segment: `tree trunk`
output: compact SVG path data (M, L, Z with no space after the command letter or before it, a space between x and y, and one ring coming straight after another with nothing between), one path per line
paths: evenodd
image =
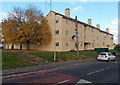
M25 41L27 42L27 49L30 50L29 43L30 45L30 40Z
M12 44L11 48L13 51L14 47L14 44Z
M27 50L30 50L29 44L27 44Z
M20 42L20 50L22 50L22 44Z

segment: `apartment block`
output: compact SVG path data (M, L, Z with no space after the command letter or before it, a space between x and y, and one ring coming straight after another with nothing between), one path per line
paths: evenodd
M52 37L51 39L52 39L50 43L47 45L43 46L39 44L36 45L30 44L30 49L34 50L51 51L67 51L76 50L76 34L77 36L76 29L76 20L70 17L70 9L68 8L66 9L65 10L65 15L63 15L59 13L52 11L50 11L46 17L46 21L48 22L50 29ZM96 27L92 26L92 19L88 19L88 23L85 23L81 21L77 20L78 34L79 51L80 50L93 50L95 48L105 48L114 49L114 46L113 35L109 33L109 28L106 28L106 31L102 31L99 24L96 25ZM12 48L12 44L10 44L4 43L4 49L10 49ZM20 45L19 44L15 44L14 47L14 49L20 49ZM27 49L27 45L23 44L22 47L23 49Z
M70 9L68 8L66 9L65 10L65 15L63 15L59 13L53 12L55 11L50 11L46 17L46 19L50 27L50 28L52 35L52 39L50 43L47 47L48 48L44 48L44 50L49 51L65 51L76 50L76 20L70 17ZM88 19L88 23L80 22L82 21L77 20L78 32L78 38L79 46L79 50L93 50L95 48L105 48L114 49L114 46L113 35L109 33L109 28L106 28L106 31L102 31L99 24L96 25L96 27L92 26L92 19Z

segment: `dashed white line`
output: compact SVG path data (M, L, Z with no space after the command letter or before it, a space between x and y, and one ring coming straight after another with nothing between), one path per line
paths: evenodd
M60 69L65 67L59 67L57 68L53 68L49 70L55 70Z
M106 69L102 69L92 72L86 74L89 75L99 72L109 69L110 68L104 68Z
M65 80L60 82L59 82L55 84L52 85L56 85L64 83L69 81L71 80Z

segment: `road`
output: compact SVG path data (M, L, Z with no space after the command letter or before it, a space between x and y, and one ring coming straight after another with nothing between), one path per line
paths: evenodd
M112 61L108 62L102 61L98 61L96 62L90 63L86 63L69 66L56 68L54 68L52 69L39 71L26 73L13 75L7 76L6 76L2 78L3 84L4 85L4 83L40 83L40 84L44 83L48 83L54 85L56 85L70 83L74 85L76 85L86 83L112 83L110 84L114 83L113 85L117 85L115 83L119 83L120 79L119 75L120 69L118 69L120 65L119 62L120 61Z

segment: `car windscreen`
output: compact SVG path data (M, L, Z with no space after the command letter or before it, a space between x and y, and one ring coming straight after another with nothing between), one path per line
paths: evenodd
M98 55L106 55L106 53L101 53Z

